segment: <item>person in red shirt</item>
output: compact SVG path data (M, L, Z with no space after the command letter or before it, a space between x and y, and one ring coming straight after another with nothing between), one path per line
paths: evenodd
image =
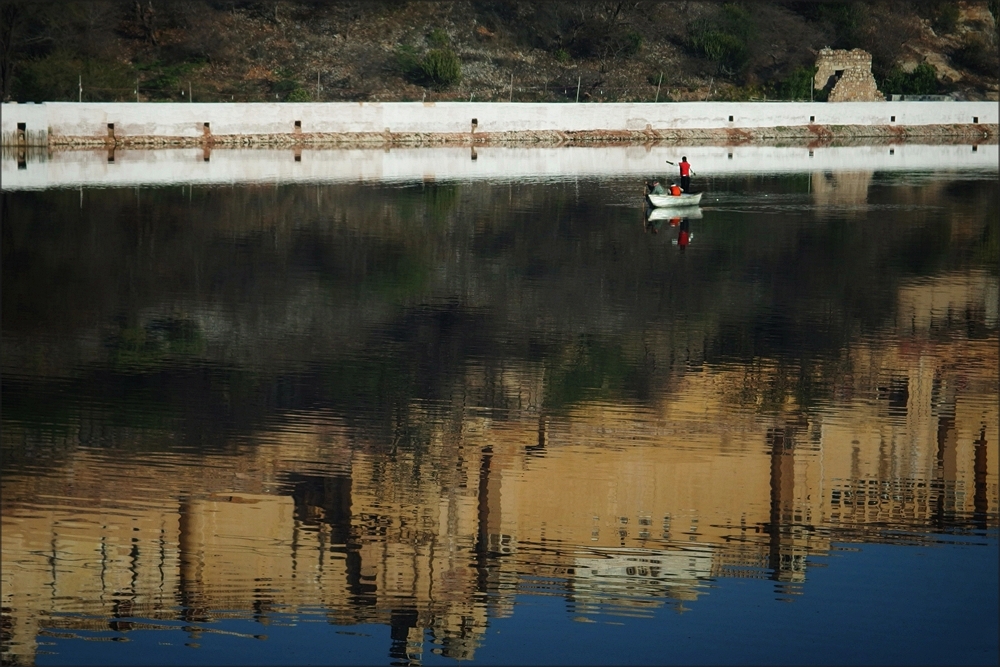
M676 185L675 183L671 183L669 190L670 195L675 196L681 196L681 188Z
M691 165L688 162L686 156L684 156L679 164L680 176L681 183L680 187L685 192L689 192L690 186Z

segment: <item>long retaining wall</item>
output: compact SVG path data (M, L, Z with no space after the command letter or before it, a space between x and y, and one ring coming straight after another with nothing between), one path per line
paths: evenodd
M995 102L911 102L808 103L752 102L562 104L556 103L204 103L82 103L2 104L2 145L65 146L89 145L140 146L337 144L416 145L451 143L483 145L517 142L566 143L655 141L699 138L733 144L778 138L814 138L821 141L845 137L893 137L954 136L958 140L990 139L997 136L998 106Z

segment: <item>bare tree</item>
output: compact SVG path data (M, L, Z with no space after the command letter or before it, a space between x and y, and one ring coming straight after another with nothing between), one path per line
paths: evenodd
M140 0L134 0L135 19L137 26L141 29L144 39L155 46L158 45L158 39L156 27L156 12L153 6L152 0L148 0L146 7L143 7Z

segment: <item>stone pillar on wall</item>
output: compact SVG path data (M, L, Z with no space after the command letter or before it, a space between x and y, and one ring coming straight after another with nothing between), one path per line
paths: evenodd
M878 91L876 83L871 71L872 55L862 49L844 50L836 50L825 48L819 52L816 62L817 72L814 78L814 88L828 91L828 102L873 101L885 101L884 95Z

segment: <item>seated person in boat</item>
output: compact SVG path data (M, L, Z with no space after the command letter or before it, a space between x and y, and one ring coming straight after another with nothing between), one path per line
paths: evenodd
M680 196L682 192L680 187L675 183L671 183L669 190L671 196Z
M654 180L652 189L651 189L650 193L656 195L661 195L666 193L664 189L658 180Z

